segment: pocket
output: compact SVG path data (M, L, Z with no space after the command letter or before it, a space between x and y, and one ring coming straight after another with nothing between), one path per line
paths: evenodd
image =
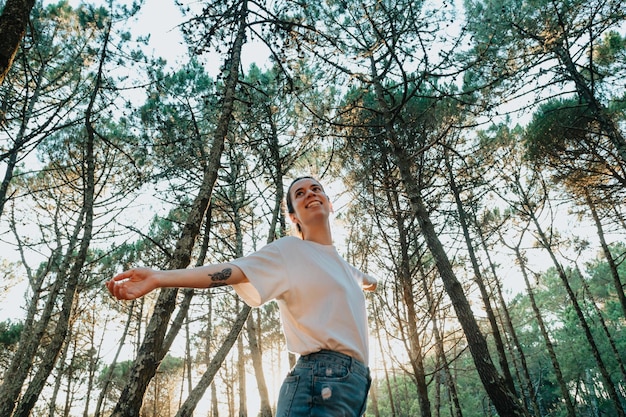
M368 384L366 378L358 373L349 372L346 376L339 376L338 378L324 377L315 377L315 394L313 400L314 410L318 413L314 415L339 416L356 416L358 412L364 408L364 404L367 394L366 388Z

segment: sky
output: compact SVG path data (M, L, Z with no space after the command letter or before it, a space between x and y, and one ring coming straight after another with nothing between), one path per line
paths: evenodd
M146 52L166 59L169 65L174 66L179 58L185 60L186 50L183 37L177 26L185 20L175 0L143 0L143 5L135 20L128 22L131 26L130 31L134 37L150 35L149 42ZM242 55L242 67L247 69L253 61L260 66L267 62L269 54L267 47L261 43L249 41L244 47ZM212 75L216 74L222 62L222 58L215 56L208 56L206 60L207 71ZM68 0L69 5L76 7L82 3L101 5L106 5L108 0ZM133 0L114 0L116 4L131 4ZM43 4L54 4L62 0L43 0Z

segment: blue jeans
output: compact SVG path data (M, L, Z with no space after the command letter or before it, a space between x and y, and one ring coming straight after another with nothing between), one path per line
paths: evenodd
M347 355L333 351L323 350L299 358L295 366L286 377L280 390L275 417L359 417L363 415L366 409L367 397L371 382L369 370L363 363L354 359Z

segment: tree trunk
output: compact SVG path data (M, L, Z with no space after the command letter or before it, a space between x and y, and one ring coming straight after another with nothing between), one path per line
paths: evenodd
M100 417L102 405L107 393L109 385L111 382L114 371L123 346L124 346L133 317L134 306L136 305L136 300L133 300L128 308L128 314L124 330L118 342L118 347L114 356L108 368L107 373L103 379L103 383L97 402L96 408L94 414L95 417Z
M444 373L447 387L451 401L451 415L455 417L463 417L462 410L459 400L455 380L451 372L448 360L444 348L444 342L441 336L436 313L437 309L435 304L432 299L431 290L428 284L427 277L423 269L423 265L421 262L418 267L420 271L423 290L432 324L433 334L435 341L435 347L438 358L441 364L441 368Z
M2 84L9 71L26 31L29 20L30 13L35 3L35 0L6 0L0 19L0 85Z
M246 374L245 357L243 341L243 334L240 334L237 340L237 376L239 391L238 399L239 401L239 408L237 416L240 417L248 417L247 408L247 397Z
M489 352L487 343L474 317L469 303L458 280L455 275L451 264L437 235L415 181L411 176L408 164L403 151L395 147L394 152L399 161L399 167L410 202L430 251L434 259L445 289L452 303L459 321L463 329L478 373L488 395L499 414L503 416L522 417L526 415L515 394L511 391L493 363Z
M534 225L539 236L539 242L544 249L548 252L559 277L571 302L579 322L584 333L597 365L599 371L603 378L605 386L604 387L608 395L614 403L615 409L619 417L626 417L626 412L617 393L616 387L612 380L609 372L603 360L598 347L594 339L581 307L575 294L570 284L566 273L562 266L558 261L549 241L538 220L532 211L527 211ZM526 199L523 203L526 207L531 207Z
M398 278L400 282L402 294L401 296L406 309L406 320L408 328L408 335L402 330L409 342L408 350L409 358L413 371L418 393L418 399L420 407L420 415L423 417L431 417L431 406L428 394L428 389L423 360L422 348L420 340L420 333L416 324L417 317L416 304L413 293L412 273L411 273L409 249L409 240L407 231L404 226L404 218L399 206L398 193L387 193L388 204L394 212L396 227L398 233L398 237L400 254L400 265L397 265L398 271ZM401 330L404 326L400 324Z
M503 312L505 326L515 348L511 354L514 358L518 357L521 364L521 369L523 377L525 390L525 400L530 403L535 416L541 416L541 412L536 396L536 391L531 378L525 354L523 350L515 329L507 306L503 295L501 281L495 278L495 284L501 311ZM497 277L496 267L491 258L489 249L488 249L486 240L482 231L478 227L478 232L480 239L480 243L487 259L491 270L494 277Z
M613 283L622 309L623 317L626 318L626 297L622 283L617 269L617 265L612 255L609 247L606 241L602 224L598 215L595 204L588 190L584 189L585 199L590 209L597 231L603 252L605 258L609 266L613 280Z
M57 374L54 383L53 393L49 396L49 400L48 409L49 407L48 417L54 417L56 413L56 403L58 398L58 394L60 390L62 384L65 365L69 348L69 344L67 342L63 347L59 360L59 365L57 368ZM69 390L67 394L69 397Z
M581 284L589 300L588 302L593 309L597 317L603 332L608 342L615 361L622 377L618 380L626 381L626 368L621 357L613 336L611 334L605 320L601 310L596 303L595 298L582 274L577 264L576 269L581 279Z
M561 393L562 398L565 403L567 411L569 417L576 417L575 409L571 399L569 391L561 371L559 363L548 331L542 318L540 310L536 302L533 291L528 277L525 258L522 255L518 246L512 249L514 249L525 283L528 296L539 328L543 337L555 374Z
M240 332L245 324L251 308L245 304L237 316L229 333L213 358L207 370L203 375L198 383L178 411L175 417L191 417L196 406L204 394L226 357L237 340Z
M387 122L384 127L387 139L389 140L410 205L421 229L421 232L432 255L446 291L451 300L457 316L465 334L476 368L487 394L501 416L522 417L526 414L514 392L511 391L493 363L489 352L487 343L473 315L470 305L456 276L442 244L438 237L422 197L416 181L411 172L411 164L404 149L399 145L393 124ZM376 81L375 86L380 108L387 120L391 120L384 98L381 82ZM372 79L378 80L375 65L372 58Z
M260 399L260 410L259 417L272 417L272 412L269 399L269 395L264 375L262 360L262 353L258 341L260 335L255 325L255 321L252 314L248 317L247 324L247 332L250 352Z
M385 382L388 394L390 407L391 417L396 417L397 415L393 392L391 385L389 373L387 365L384 354L381 359L383 364L383 368L385 376ZM376 338L380 352L384 352L385 350L383 346L381 334L380 323L378 319L374 319L375 327L375 332ZM383 317L378 314L374 314L375 317Z
M474 274L474 280L479 288L485 309L490 325L493 334L500 365L504 378L509 390L517 395L515 386L506 355L504 343L490 300L490 296L485 285L484 281L476 255L473 240L470 235L467 214L461 200L460 194L448 155L446 153L445 161L449 176L449 185L454 197L461 227L465 241Z
M190 262L192 251L211 197L214 185L217 179L220 162L235 102L236 87L238 83L242 47L245 41L245 34L248 3L244 2L239 13L239 28L228 61L228 74L225 81L221 112L208 160L203 173L202 183L192 206L173 255L173 269L186 268ZM154 377L157 368L164 355L164 339L168 321L175 307L177 295L177 289L161 290L137 357L134 364L127 384L124 388L111 417L136 417L139 413L143 397L149 382Z

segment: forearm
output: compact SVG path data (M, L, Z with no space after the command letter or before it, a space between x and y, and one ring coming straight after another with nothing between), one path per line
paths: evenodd
M183 288L210 288L237 284L248 281L243 272L238 267L228 263L221 263L219 264L213 264L195 268L159 271L155 272L155 286L158 288L170 288L174 287Z
M122 272L111 279L106 285L111 294L119 299L131 300L142 296L158 288L208 288L249 282L241 269L228 263L223 263L188 269L168 270L161 271L148 268L135 268Z

